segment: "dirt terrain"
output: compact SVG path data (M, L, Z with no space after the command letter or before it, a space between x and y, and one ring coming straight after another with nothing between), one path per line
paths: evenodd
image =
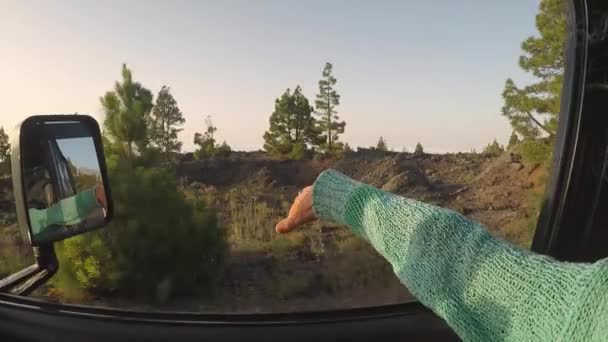
M534 212L529 203L530 196L544 189L546 175L538 164L525 164L516 153L506 152L500 156L492 157L481 154L464 153L439 155L381 152L363 150L366 152L355 152L336 162L328 161L310 161L272 160L257 154L251 158L240 156L232 158L185 162L179 165L177 174L184 183L210 189L230 190L248 184L259 184L265 193L283 194L291 200L300 188L312 184L320 172L328 168L333 168L355 179L387 191L452 209L484 224L492 232L526 246L524 237L505 235Z
M229 231L230 252L218 302L222 305L201 305L196 310L252 312L331 309L384 304L414 300L395 278L389 265L363 242L355 238L344 228L319 224L294 238L272 235L273 225L287 210L292 199L302 187L312 184L319 173L328 168L334 168L356 179L387 191L452 209L487 226L492 233L524 247L530 246L536 214L533 201L543 191L545 178L540 167L523 163L518 155L508 152L496 157L474 154L420 155L360 150L336 162L324 160L307 161L273 160L260 155L239 155L231 158L184 162L179 165L177 173L184 186L198 189L202 193L215 193L214 202ZM236 213L249 210L249 206L239 202L240 207L221 195L236 193L239 199L251 197L253 202L272 209L257 225L251 223L246 227L247 231L261 230L267 234L239 238L234 235Z
M342 160L272 160L262 153L235 153L229 158L215 158L197 161L185 160L178 164L176 172L180 186L186 195L198 200L203 199L217 211L226 231L229 249L217 291L200 298L180 298L149 304L133 303L124 299L98 298L84 304L149 309L178 310L205 312L276 312L337 309L390 304L415 300L393 275L390 265L363 241L353 236L346 228L320 222L293 234L277 235L273 229L275 223L285 215L293 198L302 187L312 184L321 171L334 168L356 179L387 191L452 209L487 226L493 234L525 247L530 245L536 220L538 200L542 194L546 180L545 170L537 165L524 163L516 153L509 152L493 157L480 154L449 154L439 155L384 152L362 149L348 154ZM4 215L0 219L3 227L0 243L0 275L10 273L31 262L31 251L22 243L12 215ZM0 208L4 214L14 211L9 177L1 177L0 185Z

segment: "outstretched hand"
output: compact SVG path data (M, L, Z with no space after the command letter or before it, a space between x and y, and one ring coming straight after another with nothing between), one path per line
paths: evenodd
M288 217L280 221L276 226L276 231L279 233L287 233L296 229L305 224L315 221L317 218L314 213L313 208L313 196L312 185L303 189L295 199L289 211Z
M107 200L105 192L103 185L97 184L94 189L95 191L95 196L98 203L102 208L107 210Z

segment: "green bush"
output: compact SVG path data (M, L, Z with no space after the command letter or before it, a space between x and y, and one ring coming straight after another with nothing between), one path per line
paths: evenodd
M490 144L489 144L484 148L483 153L489 156L495 157L501 155L504 151L504 147L498 143L496 139L494 139L494 141Z
M215 149L215 156L220 157L229 157L232 152L232 150L230 146L228 145L226 141L225 141L220 145L218 145Z
M14 203L14 198L12 190L12 181L10 177L0 177L0 279L13 273L23 269L34 263L34 259L31 247L24 241L17 223L16 211L12 203Z
M293 147L289 155L289 158L295 160L300 160L305 158L307 150L306 145L302 142L296 142L293 146Z
M213 286L221 270L225 246L223 234L215 212L205 207L203 202L192 203L179 191L173 173L164 169L115 167L110 173L115 209L114 221L104 229L70 239L58 245L58 254L63 269L54 284L59 293L64 287L68 289L76 284L89 293L112 293L128 296L136 295L144 298L199 294Z
M208 139L201 144L199 149L195 151L193 156L197 160L214 157L228 157L232 154L232 150L225 140L222 144L216 145L214 139Z
M526 139L521 144L521 152L523 157L525 161L535 163L542 163L551 160L552 154L552 149L553 145L551 141L546 140L542 140Z

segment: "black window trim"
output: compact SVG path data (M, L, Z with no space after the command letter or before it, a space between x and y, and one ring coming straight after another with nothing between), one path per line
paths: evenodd
M554 150L553 171L532 247L535 251L550 255L560 260L593 262L608 256L606 245L608 238L608 211L602 209L608 207L608 117L604 114L608 104L608 68L608 3L600 0L578 0L571 3L574 9L570 16L572 30L569 34L564 85L557 139Z
M558 222L564 214L564 208L572 176L581 119L587 64L587 45L588 17L586 1L582 0L569 1L570 8L567 19L571 29L568 33L566 56L566 64L557 136L553 151L552 174L550 178L541 212L539 218L531 250L555 256L555 243L561 230Z

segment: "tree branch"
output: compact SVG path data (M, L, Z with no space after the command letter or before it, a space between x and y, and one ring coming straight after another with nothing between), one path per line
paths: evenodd
M555 135L555 132L551 132L547 127L542 124L530 113L526 111L527 116L538 126L544 131L552 137Z

